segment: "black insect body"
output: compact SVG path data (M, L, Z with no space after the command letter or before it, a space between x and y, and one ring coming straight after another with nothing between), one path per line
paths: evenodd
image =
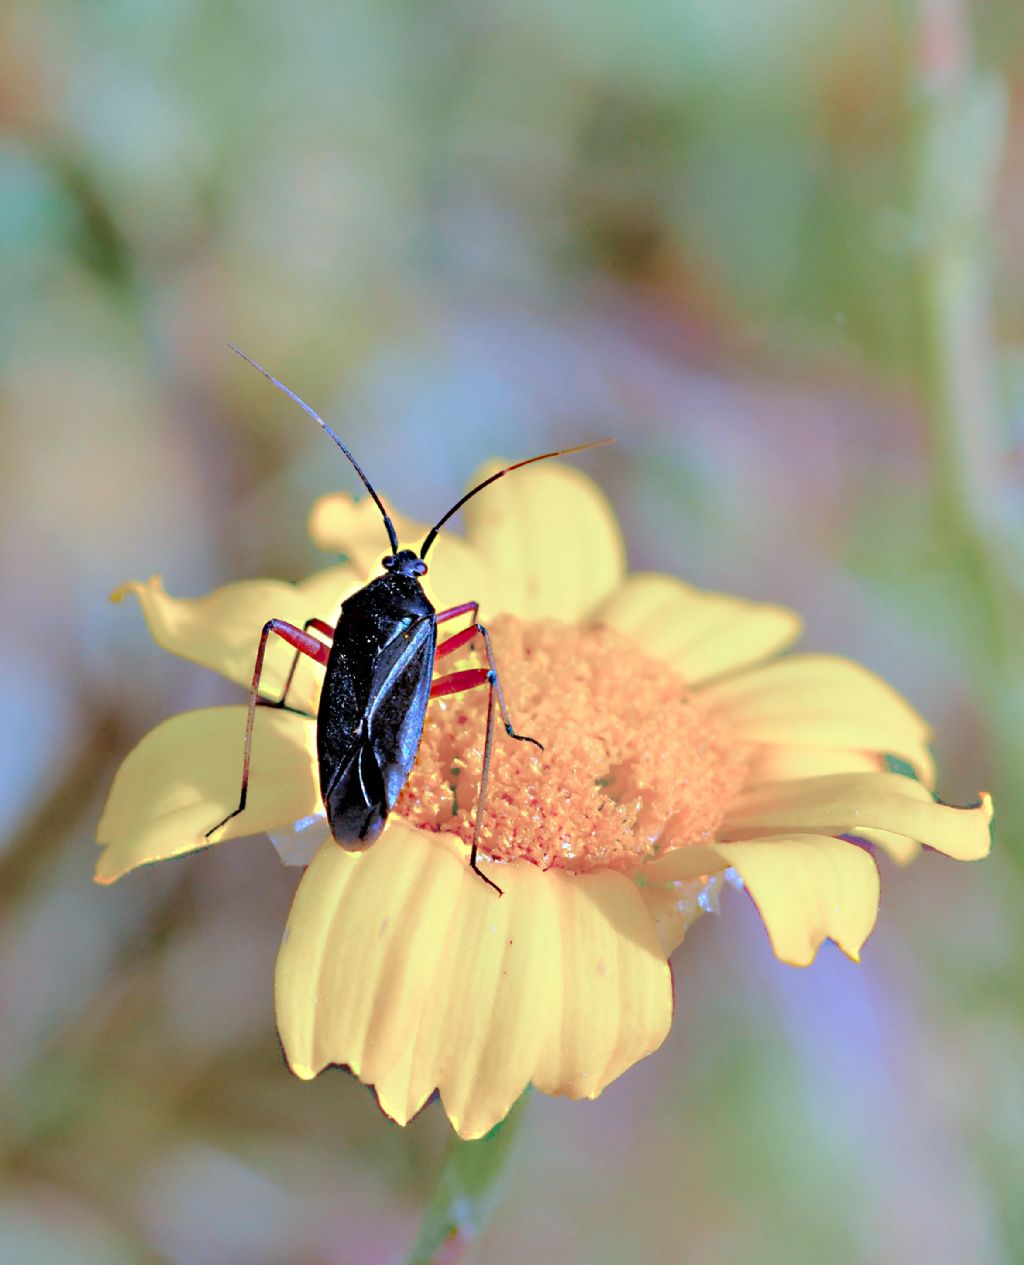
M396 533L382 502L354 457L327 424L288 388L239 350L239 354L300 405L323 428L350 461L381 513L392 550L382 561L384 572L344 601L336 627L314 619L300 629L282 620L269 620L260 634L247 717L239 806L206 834L208 838L245 809L255 713L267 642L272 633L288 642L297 652L279 702L271 706L285 706L300 653L326 667L317 718L317 746L321 794L332 836L345 849L363 851L379 836L415 763L429 699L486 685L489 689L484 752L470 863L475 872L501 895L501 889L480 871L477 862L479 832L484 807L493 738L494 706L496 700L508 736L543 748L537 740L515 732L504 700L487 629L476 620L478 605L474 600L437 613L422 588L421 577L428 571L424 558L441 528L472 496L509 472L538 461L597 446L586 444L526 459L489 476L454 504L430 531L418 553L399 549ZM435 661L467 645L478 635L483 641L489 667L465 669L434 679ZM438 643L437 625L466 614L472 617L468 626Z
M389 560L392 568L344 601L327 663L317 719L317 743L321 792L332 835L348 847L367 846L379 836L412 768L422 735L437 645L435 613L420 584L418 574L424 564L409 550Z

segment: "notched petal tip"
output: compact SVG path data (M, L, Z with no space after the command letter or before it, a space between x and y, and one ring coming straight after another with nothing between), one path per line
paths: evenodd
M300 883L278 962L276 989L279 1031L290 1065L300 1074L344 1063L376 1091L382 1110L401 1124L412 1118L436 1089L455 1130L464 1138L480 1137L504 1117L529 1082L545 1092L590 1098L665 1038L671 1018L671 978L651 920L630 881L617 873L578 877L521 863L488 866L505 893L500 900L468 867L462 842L392 820L372 850L357 857L325 845Z
M777 958L793 966L810 966L823 942L833 941L852 962L859 962L861 949L877 921L880 893L880 879L874 858L864 850L840 840L805 838L793 841L798 845L786 866L766 875L741 856L734 862L763 919ZM751 847L758 848L763 841L756 841Z
M223 586L199 597L173 597L166 592L161 575L154 575L147 581L128 581L112 593L112 600L120 601L131 592L138 598L146 623L156 643L168 651L217 672L244 687L250 686L262 629L269 619L281 619L300 627L312 616L333 623L343 598L358 584L351 567L336 566L325 569L296 584L273 580L243 580ZM293 658L293 652L271 637L261 679L261 694L277 699ZM294 683L293 699L314 699L320 683L316 671L303 659Z
M955 859L962 860L984 860L991 852L994 807L992 796L987 792L981 792L977 803L965 806L950 804L940 799L936 800L935 807L947 813L952 823L952 829L937 841L930 837L922 837L922 843ZM962 815L960 823L956 819L957 814Z
M831 939L855 962L877 916L879 885L874 857L854 841L863 840L880 847L902 864L916 857L921 843L958 860L980 859L991 847L992 798L984 793L975 807L959 808L937 801L923 784L894 773L843 773L748 788L733 805L722 829L723 839L710 846L678 848L644 867L646 882L663 884L734 866L761 912L777 956L793 965L809 965L823 939Z
M966 805L960 805L943 800L936 796L936 803L944 807L952 808L964 812L980 812L988 824L992 824L994 817L994 806L991 794L986 791L981 791L976 802Z
M702 846L678 848L644 868L651 879L661 884L734 868L757 907L777 957L790 965L809 966L823 941L831 939L855 961L877 918L880 888L878 870L872 855L852 843L825 835L794 832Z
M936 800L924 784L895 773L842 773L748 788L731 806L720 833L727 839L749 838L792 830L865 837L865 831L879 831L908 838L955 859L972 860L986 856L990 848L991 797L983 796L975 808L956 808Z

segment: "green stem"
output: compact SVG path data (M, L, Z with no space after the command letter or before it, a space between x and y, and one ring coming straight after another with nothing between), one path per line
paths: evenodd
M972 640L975 676L996 737L996 780L1003 823L1024 822L1024 791L1018 771L1024 766L1024 732L1019 723L1024 665L1024 597L1020 583L1020 541L1013 536L1006 428L1001 414L992 312L989 242L992 206L1002 147L1006 106L1002 84L993 76L976 73L973 64L966 0L915 0L915 125L912 142L914 222L919 232L918 280L924 368L939 506L955 540L956 562L978 629Z
M418 1240L407 1261L408 1265L452 1265L460 1259L486 1227L499 1201L498 1184L521 1120L529 1092L528 1088L511 1109L508 1115L480 1140L469 1141L453 1138L424 1215Z

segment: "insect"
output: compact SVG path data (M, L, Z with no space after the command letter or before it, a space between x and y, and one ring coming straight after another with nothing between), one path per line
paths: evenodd
M363 851L378 838L412 770L420 744L428 700L486 686L489 693L479 795L469 865L500 896L501 890L478 866L478 845L493 744L495 701L508 737L544 748L538 740L515 731L502 690L488 630L478 619L478 603L474 600L437 612L422 589L421 578L427 571L426 556L442 527L468 500L506 474L530 464L612 442L606 439L535 456L493 473L458 500L430 530L418 552L399 548L396 532L383 503L354 456L322 418L296 394L238 349L231 348L308 413L347 457L382 515L392 551L382 559L383 573L344 600L336 627L318 619L308 619L301 629L285 621L271 618L262 628L256 656L245 731L241 792L238 806L206 834L207 839L246 809L255 713L267 644L271 635L280 638L297 651L278 706L284 706L300 654L325 667L317 718L317 747L320 789L330 831L336 842L349 851ZM435 662L469 644L478 635L482 640L489 667L464 669L434 678ZM470 625L438 642L437 625L469 615Z

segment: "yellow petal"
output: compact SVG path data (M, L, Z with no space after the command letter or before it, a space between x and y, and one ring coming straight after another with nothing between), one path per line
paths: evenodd
M455 532L442 531L428 555L429 570L422 582L429 598L438 612L473 600L479 603L481 620L500 609L493 601L494 586L477 551ZM443 638L446 631L443 625L439 630L439 638ZM456 628L463 626L465 620L452 626ZM417 549L422 542L421 538L417 543Z
M843 657L820 654L798 654L705 688L701 699L733 728L739 738L761 744L865 750L892 754L909 762L926 785L933 784L934 766L928 747L932 731L920 716L890 685L864 667Z
M531 619L554 618L570 622L588 617L621 584L625 571L625 551L619 527L607 499L594 482L577 469L561 463L546 463L513 473L495 483L466 505L467 538L481 557L489 587L489 610L507 612ZM472 483L477 483L502 466L494 462L478 471Z
M917 840L889 831L860 827L856 832L857 839L881 848L894 862L905 867L918 857L921 851L921 845Z
M233 706L183 713L166 720L149 733L126 758L117 772L96 835L104 850L96 867L96 881L108 884L135 867L210 846L205 833L237 806L241 782L246 707ZM265 830L320 810L316 779L315 728L311 721L292 713L261 708L256 713L247 808L216 836L215 842Z
M426 834L394 818L373 848L357 856L325 844L299 885L278 963L276 990L279 1031L289 1062L298 1075L311 1078L329 1063L346 1064L376 1091L383 1110L403 1124L437 1088L453 1125L463 1137L479 1137L501 1120L529 1081L550 1093L595 1096L611 1079L662 1042L671 1018L671 979L649 917L629 880L615 874L579 877L529 866L484 864L505 892L500 898L467 868L465 848L447 836Z
M576 876L555 869L545 872L559 890L555 905L561 943L561 970L566 992L561 1009L560 1029L541 1052L541 1059L531 1078L535 1086L545 1092L590 1099L635 1062L656 1050L667 1034L671 1020L671 977L653 925L636 888L626 876L608 871Z
M318 547L345 555L364 584L382 572L381 559L391 550L379 513L368 496L358 500L345 494L330 494L315 503L309 519L310 534ZM438 611L475 600L479 602L484 616L496 607L490 601L491 586L482 561L473 547L454 531L443 530L428 554L429 571L422 581L428 597ZM419 552L429 527L404 516L391 514L401 546Z
M301 627L306 619L319 618L333 624L342 600L360 583L351 567L337 566L318 572L298 585L272 580L242 581L226 585L198 599L174 598L165 593L160 575L146 582L126 582L111 597L119 602L129 591L137 596L151 632L157 643L170 652L214 670L248 689L251 684L261 631L268 619L279 618ZM261 682L261 695L277 701L295 652L277 637L270 639Z
M536 867L525 864L488 870L506 892L499 901L485 890L480 895L467 884L483 885L468 872L464 853L456 858L460 865L459 909L438 965L434 993L409 1048L409 1057L375 1081L383 1109L397 1108L403 1115L423 1102L437 1085L445 1111L461 1136L478 1138L503 1117L531 1078L543 1047L554 1039L566 989L557 958L558 944L553 932L556 889ZM374 1079L374 1069L366 1069L368 1078Z
M652 573L633 573L599 613L599 621L633 637L646 652L671 664L688 684L697 684L766 659L786 648L801 634L802 620L787 608L701 590L669 576Z
M673 880L660 884L649 881L645 872L642 868L633 877L649 916L653 919L662 949L667 959L679 947L689 929L703 913L717 909L722 880L719 875L691 877ZM713 869L723 868L717 865Z
M339 492L320 497L312 506L307 524L310 535L315 545L326 552L343 555L358 574L367 578L380 572L380 560L391 551L388 535L379 511L369 496L357 497ZM428 528L416 520L396 512L383 497L401 546L418 550Z
M849 772L883 772L887 768L884 756L876 751L866 751L839 747L817 746L778 746L765 744L752 748L747 762L748 784L786 781Z
M991 799L985 794L977 806L962 809L934 801L930 792L919 782L895 773L849 773L753 787L742 793L732 805L718 834L725 839L740 839L789 831L860 835L865 828L905 836L960 860L978 859L988 854L990 843Z
M425 835L393 817L375 845L358 857L330 843L321 848L299 885L285 932L276 972L276 1005L279 1030L291 1066L298 1075L309 1079L331 1062L346 1064L366 1080L364 1063L371 1057L379 1075L395 1063L414 1039L462 889L464 862L457 850L442 840L431 846ZM399 1119L403 1122L422 1105L416 1101Z
M738 872L759 910L777 957L793 966L811 963L821 942L830 938L855 961L876 920L879 896L878 871L871 854L851 843L821 835L790 834L711 845L679 848L644 867L644 875L652 882L686 878L731 866Z
M844 748L764 745L754 749L748 763L748 778L751 785L773 782L782 782L841 773L860 772L883 772L886 768L884 757L876 752L858 751ZM897 864L907 865L919 855L921 848L917 841L892 832L859 827L856 833L858 838L878 846Z

